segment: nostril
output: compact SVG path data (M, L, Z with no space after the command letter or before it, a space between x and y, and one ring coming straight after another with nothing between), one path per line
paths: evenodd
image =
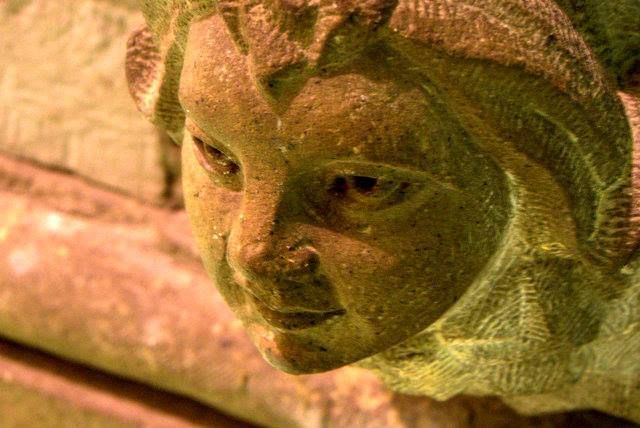
M277 281L281 279L301 280L305 277L316 274L319 268L320 260L318 253L314 248L307 244L280 247L283 252L275 252L273 246L263 242L254 242L230 248L228 261L231 267L251 281Z
M284 268L284 273L290 276L315 273L318 269L320 260L317 252L311 247L306 246L289 252L286 257L286 265Z

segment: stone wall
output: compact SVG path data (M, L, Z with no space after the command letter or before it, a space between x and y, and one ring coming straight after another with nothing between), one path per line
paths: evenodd
M131 30L143 24L142 16L130 7L133 1L61 0L10 0L0 4L0 133L0 151L58 168L68 170L99 183L146 200L157 202L168 194L164 147L156 132L135 109L128 94L124 73L124 60L126 41Z

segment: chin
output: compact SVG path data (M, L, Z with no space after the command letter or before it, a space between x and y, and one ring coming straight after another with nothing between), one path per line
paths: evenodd
M251 339L264 359L271 365L281 371L295 375L310 374L324 372L339 368L354 362L361 358L350 358L342 353L333 353L312 337L295 334L289 334L268 329L263 326L252 326L249 330Z
M293 356L275 353L270 350L265 352L260 352L266 361L275 368L286 373L293 375L299 375L319 373L330 371L347 365L348 363L333 360L328 356L327 360L322 360L313 355L310 359L303 358L306 356L300 355Z
M268 353L262 353L263 358L273 367L280 371L293 375L301 375L325 372L332 369L322 369L315 367L309 367L304 361L292 360L284 358Z

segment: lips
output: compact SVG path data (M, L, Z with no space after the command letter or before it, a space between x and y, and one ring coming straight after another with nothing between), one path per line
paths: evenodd
M299 330L311 328L336 317L344 315L346 311L341 307L335 297L328 280L322 276L315 277L304 282L295 281L282 278L276 283L270 283L266 288L278 289L278 294L286 297L287 303L276 307L267 304L255 295L253 289L259 287L237 271L233 276L235 283L242 288L255 308L269 324L277 328L287 330Z
M285 308L276 310L269 307L250 293L250 297L253 302L256 309L271 326L286 330L299 330L311 328L338 316L344 315L346 311L343 309L336 309L324 311L304 311Z

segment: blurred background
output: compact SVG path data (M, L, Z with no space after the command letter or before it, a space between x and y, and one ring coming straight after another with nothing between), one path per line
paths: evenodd
M528 418L515 414L496 399L459 397L444 403L391 393L370 373L353 367L319 375L294 377L277 372L262 361L203 272L193 246L181 200L178 148L143 119L130 101L124 76L124 58L127 35L144 23L132 0L0 0L0 427L94 427L113 426L192 427L270 426L275 427L597 427L633 425L595 412L584 412Z

